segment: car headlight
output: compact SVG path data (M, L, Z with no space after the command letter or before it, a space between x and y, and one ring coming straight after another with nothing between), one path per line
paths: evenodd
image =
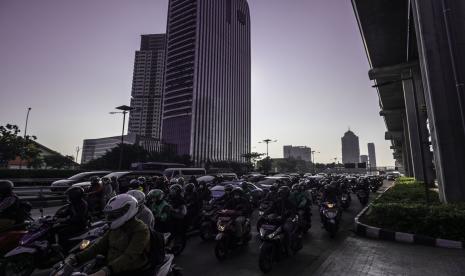
M90 244L90 240L85 239L83 240L82 240L79 246L80 250L83 250L87 248Z

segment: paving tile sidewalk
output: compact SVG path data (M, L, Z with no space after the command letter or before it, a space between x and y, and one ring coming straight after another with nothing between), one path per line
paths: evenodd
M437 248L417 245L403 244L385 241L368 239L355 236L350 236L322 263L313 275L323 275L327 276L338 275L387 275L430 276L454 275L461 276L465 275L465 250Z

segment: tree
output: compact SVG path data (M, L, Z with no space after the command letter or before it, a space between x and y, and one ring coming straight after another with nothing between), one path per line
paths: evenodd
M252 152L244 154L241 156L244 157L247 161L247 163L249 163L254 167L259 159L265 154L261 153L255 152Z
M8 161L16 159L19 156L23 160L29 160L30 163L36 165L41 162L35 159L39 159L40 152L36 145L37 144L33 141L37 139L35 136L25 136L25 137L18 135L20 132L19 127L15 125L8 124L5 126L0 126L0 167L6 167Z
M258 169L266 174L267 174L271 171L272 167L272 159L269 157L267 157L263 159L258 161L257 163Z

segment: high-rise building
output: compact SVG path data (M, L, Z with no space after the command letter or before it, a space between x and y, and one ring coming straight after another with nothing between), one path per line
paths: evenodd
M359 163L360 155L359 138L350 130L348 130L341 139L342 143L342 161L344 164L351 163Z
M286 145L284 146L283 147L283 154L284 158L291 158L298 159L310 162L311 160L311 148L304 146L298 146Z
M189 154L197 165L210 161L246 161L241 155L250 152L251 136L251 56L249 8L246 0L217 0L213 1L193 0L170 0L168 11L166 71L163 111L162 138L165 143L176 144L178 155Z
M369 162L369 166L372 168L376 168L377 166L376 158L375 145L374 143L368 143L368 150Z
M141 36L141 43L140 50L135 52L135 57L133 77L131 105L135 110L129 114L129 120L128 133L158 139L160 139L162 103L164 72L166 34L149 34Z
M364 163L368 164L368 155L360 155L360 163Z

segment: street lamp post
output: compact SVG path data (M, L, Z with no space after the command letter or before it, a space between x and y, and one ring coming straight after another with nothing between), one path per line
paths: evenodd
M120 169L122 168L123 152L124 139L125 123L126 114L135 108L127 106L125 105L123 105L115 108L118 110L121 110L121 112L110 112L110 114L123 114L123 122L121 140L120 153L119 164L118 168Z
M27 136L27 132L28 120L31 109L31 107L28 107L26 119L25 126L24 134L24 138L25 140ZM23 168L22 167L22 156L20 156L19 165L19 169ZM24 151L24 149L21 150Z
M260 143L266 143L266 153L268 159L269 156L269 144L272 143L277 142L276 138L275 140L270 139L266 139L259 142Z

